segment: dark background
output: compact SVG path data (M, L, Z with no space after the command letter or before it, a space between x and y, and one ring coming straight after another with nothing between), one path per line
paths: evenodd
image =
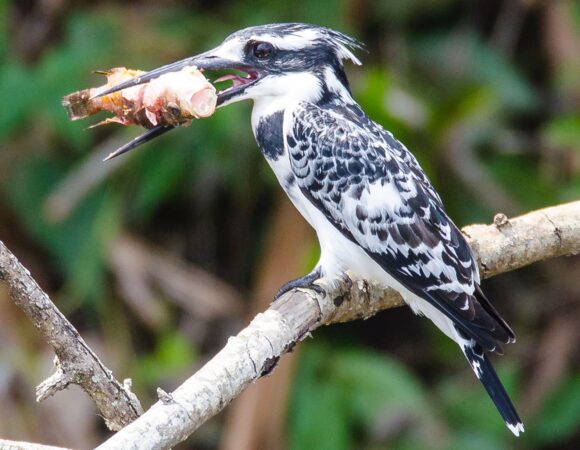
M60 103L63 95L104 81L91 70L122 66L146 70L211 48L232 32L245 26L281 21L303 21L329 26L352 35L366 44L362 67L347 66L354 95L369 115L396 134L418 157L458 225L491 221L495 211L512 215L577 199L580 192L580 3L571 1L511 0L352 0L271 2L217 1L105 1L27 0L0 3L0 101L0 236L119 378L132 377L135 391L146 408L153 402L157 385L170 391L223 346L256 312L265 308L276 289L286 280L311 270L318 252L314 236L286 200L253 141L249 121L250 103L232 105L112 162L100 163L103 156L141 131L114 125L86 130L99 119L70 123ZM505 427L457 348L430 324L402 308L381 313L373 319L320 329L280 365L271 378L260 382L178 448L235 450L450 449L580 449L580 380L578 342L580 331L580 258L551 260L486 281L483 287L518 334L518 341L494 362L524 419L527 433L517 441ZM92 403L75 387L39 405L34 402L34 387L50 374L53 355L0 286L0 437L89 449L108 435Z

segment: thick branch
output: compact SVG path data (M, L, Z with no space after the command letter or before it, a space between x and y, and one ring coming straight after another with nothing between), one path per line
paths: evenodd
M98 449L159 449L168 448L184 440L204 422L221 410L247 386L273 369L281 355L291 349L320 325L368 317L383 309L401 305L403 301L396 292L362 280L355 280L350 287L345 283L324 285L326 296L310 290L294 290L273 303L267 311L257 315L249 325L236 336L229 339L228 343L215 357L171 394L160 391L160 400L142 416L102 444ZM476 225L465 228L482 268L484 277L511 270L533 262L558 256L580 253L580 201L530 213L510 221L498 215L494 225Z
M57 369L53 375L37 387L37 400L40 401L67 387L71 383L77 384L92 398L109 428L117 431L137 418L142 411L139 401L131 392L128 385L124 386L115 379L109 369L105 367L72 325L56 307L27 271L0 240L0 279L7 284L12 298L18 307L22 309L54 351L56 355L55 362Z
M0 439L0 449L3 450L71 450L66 448L45 445L28 442L14 441L10 440Z

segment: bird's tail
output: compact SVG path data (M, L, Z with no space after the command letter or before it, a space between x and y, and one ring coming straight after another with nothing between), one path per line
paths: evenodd
M466 341L460 344L465 355L476 375L483 385L509 429L515 436L519 436L524 430L523 424L515 408L489 360L482 348L479 344L474 344L473 341Z

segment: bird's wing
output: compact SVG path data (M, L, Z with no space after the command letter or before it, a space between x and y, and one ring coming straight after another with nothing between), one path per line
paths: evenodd
M513 341L513 333L480 291L478 270L472 253L461 233L445 213L441 200L417 162L407 149L388 132L365 116L359 108L322 108L304 102L293 114L292 127L286 129L286 141L291 167L301 192L348 238L363 248L369 256L402 285L452 319L460 331L489 350L500 351L499 343Z

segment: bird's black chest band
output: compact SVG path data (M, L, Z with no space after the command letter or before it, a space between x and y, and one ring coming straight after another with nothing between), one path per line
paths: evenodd
M276 161L284 152L283 129L283 111L279 111L271 115L260 119L256 131L256 140L262 152L267 159Z

